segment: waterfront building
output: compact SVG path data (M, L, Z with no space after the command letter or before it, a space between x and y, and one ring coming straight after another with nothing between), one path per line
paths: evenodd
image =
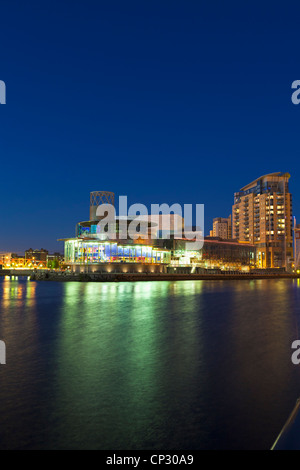
M230 214L228 218L217 217L219 218L213 218L213 229L210 233L210 236L219 238L224 239L232 239L232 218Z
M295 231L294 246L294 256L295 268L298 269L300 268L300 224L296 225L295 224L294 233Z
M289 184L290 174L286 173L272 173L261 177L244 187L234 195L234 204L232 210L232 234L233 238L241 242L247 242L256 246L256 260L258 268L288 268L293 257L292 212L292 196L289 190Z
M249 270L255 268L256 250L255 245L247 243L242 243L235 240L224 240L220 238L209 237L205 237L203 246L201 250L195 250L194 242L176 239L157 241L163 247L170 250L171 254L171 266L199 267L205 269L238 270Z
M129 240L123 243L111 241L101 241L97 239L78 239L69 239L65 240L65 263L71 267L73 272L110 272L116 269L111 265L117 263L123 263L122 267L118 269L122 272L163 272L163 266L170 264L170 254L168 250L156 248L152 246ZM136 269L133 265L139 265Z
M202 248L191 239L197 234L198 238L202 235L201 231L196 232L196 227L185 228L184 235L181 230L184 226L184 219L178 215L152 215L148 217L120 217L114 216L115 231L105 230L105 226L101 224L104 218L96 216L97 208L94 204L95 198L91 196L92 208L90 212L91 220L80 222L76 225L76 233L74 238L63 239L65 247L65 264L70 271L80 273L107 273L111 272L132 273L154 273L167 272L172 268L176 269L180 268L192 273L199 269L248 270L255 267L255 254L256 248L254 244L244 243L234 240L225 240L219 237L212 238L206 237ZM132 222L141 224L141 228L138 234L132 239L127 236L127 228Z
M10 266L11 261L13 257L13 253L9 252L4 252L0 253L0 265L4 267L9 266Z
M39 250L30 249L25 252L25 256L14 253L0 253L0 265L2 269L25 270L46 270L49 262L57 260L59 266L63 260L63 256L59 253L54 253L53 255L49 255L47 250L43 249Z
M114 217L113 220L108 219L114 226L113 230L109 225L106 227L101 227L101 222L105 216L97 216L97 208L102 204L109 204L114 205L114 193L108 192L96 191L91 193L90 202L90 220L81 222L76 225L76 234L75 238L68 238L63 240L65 243L65 263L72 272L132 272L151 272L155 273L164 272L165 268L170 262L171 256L169 251L152 245L151 231L152 227L152 222L147 220L141 220L138 218L131 218L123 216L119 217ZM127 236L129 224L136 220L139 222L139 230L132 239Z
M205 268L218 268L226 270L247 270L255 268L256 258L256 249L255 245L247 243L243 243L233 240L213 239L210 237L205 239L202 254L202 263Z
M31 247L30 249L25 251L25 259L28 260L34 260L46 262L47 261L48 251L42 248L40 250L36 249L34 251Z
M25 270L46 269L47 265L46 261L43 261L35 259L25 259L24 255L22 256L15 253L0 253L0 268L2 269Z

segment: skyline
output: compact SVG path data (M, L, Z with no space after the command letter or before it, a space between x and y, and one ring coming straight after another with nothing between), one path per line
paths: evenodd
M223 218L223 216L215 216L211 221L211 223L208 228L206 225L204 228L204 236L207 237L211 237L211 233L213 226L214 219ZM13 250L15 249L8 250L4 250L4 251L21 254L25 252L28 247L20 250ZM119 199L125 198L124 197L124 196L118 196L117 199L115 209L116 207L116 215L118 215L118 205ZM148 206L147 208L149 211L149 215L156 215L156 212L152 214L151 209L152 211L151 203L149 208ZM34 249L44 249L44 247L38 245L33 248ZM232 205L229 215L229 217L232 217L232 212L234 205ZM269 175L261 175L261 177L254 180L254 182L259 179L261 179ZM63 251L62 247L58 248L55 249L59 252L63 252ZM178 203L174 202L170 205L169 209L172 209L172 204L177 205L178 205ZM195 215L195 206L192 210L193 215L193 219ZM58 240L57 241L61 246L62 244L62 239ZM160 204L156 204L153 206L161 205L165 205L165 203L158 203ZM133 205L138 204L138 205L142 204L143 206L143 203L139 203L133 202ZM88 220L88 217L85 217L85 220ZM183 208L184 204L183 205L182 203L181 208ZM235 240L234 236L231 240ZM125 196L126 200L128 196ZM205 209L204 211L204 217L205 215ZM242 190L242 188L239 189ZM31 246L30 249L32 249ZM251 184L253 183L252 181ZM52 250L47 250L50 251Z
M17 8L8 4L1 6L4 23L1 28L0 79L6 82L8 103L0 108L0 147L2 167L0 223L4 228L0 236L1 251L22 251L29 247L62 251L62 245L55 240L73 235L77 219L88 219L88 194L94 190L105 190L128 196L129 203L205 204L205 234L210 233L213 217L226 217L231 213L234 192L264 174L289 171L294 215L300 219L300 194L299 183L300 167L298 143L300 108L291 102L293 80L300 79L300 71L296 60L298 32L297 18L300 6L290 1L293 17L288 8L275 4L271 10L255 1L251 6L239 5L235 2L184 6L179 2L169 7L168 3L147 5L132 1L129 6L116 1L118 8L90 1L90 7L82 11L80 2L72 2L72 11L66 2L53 6L30 1L31 8L21 4Z

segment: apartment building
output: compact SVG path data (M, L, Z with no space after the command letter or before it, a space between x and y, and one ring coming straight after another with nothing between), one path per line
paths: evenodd
M213 237L217 237L223 239L231 239L232 237L232 221L231 214L228 218L224 218L220 217L216 218L213 219L213 229L211 232L211 236Z
M272 173L261 177L244 187L238 192L234 194L234 204L232 210L232 237L242 242L246 242L256 245L257 266L261 268L287 268L293 258L292 207L292 196L289 190L289 184L290 174L286 173Z

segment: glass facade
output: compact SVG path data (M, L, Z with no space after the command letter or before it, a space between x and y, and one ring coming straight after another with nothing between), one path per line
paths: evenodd
M91 241L85 240L67 240L65 243L65 260L67 263L78 264L92 264L112 262L119 263L130 263L169 264L171 260L171 253L168 251L154 248L150 246L133 244L135 245L122 245L112 242Z
M255 246L253 245L241 244L225 242L224 243L215 241L206 241L203 248L202 253L202 259L205 260L215 261L217 260L221 263L234 263L238 265L243 265L248 266L255 267Z
M202 249L194 251L194 242L188 242L185 240L176 239L166 240L160 240L159 242L163 248L170 250L171 254L171 266L197 266L205 268L216 267L223 269L231 268L240 269L246 266L250 268L255 268L256 246L245 243L240 243L227 240L215 239L211 237L205 237Z

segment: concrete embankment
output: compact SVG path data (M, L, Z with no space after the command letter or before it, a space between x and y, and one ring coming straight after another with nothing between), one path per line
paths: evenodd
M32 270L26 269L28 270L21 270L7 269L3 269L1 270L0 271L0 276L22 276L22 277L26 276L28 277L32 275Z
M153 281L204 280L243 280L266 279L293 279L300 278L300 275L281 273L275 274L266 274L262 273L256 274L249 273L237 274L169 274L165 273L155 274L146 274L142 273L138 274L114 273L92 273L88 274L54 273L36 273L31 276L31 280L35 280L68 282L72 281L79 282L124 282L147 281Z

